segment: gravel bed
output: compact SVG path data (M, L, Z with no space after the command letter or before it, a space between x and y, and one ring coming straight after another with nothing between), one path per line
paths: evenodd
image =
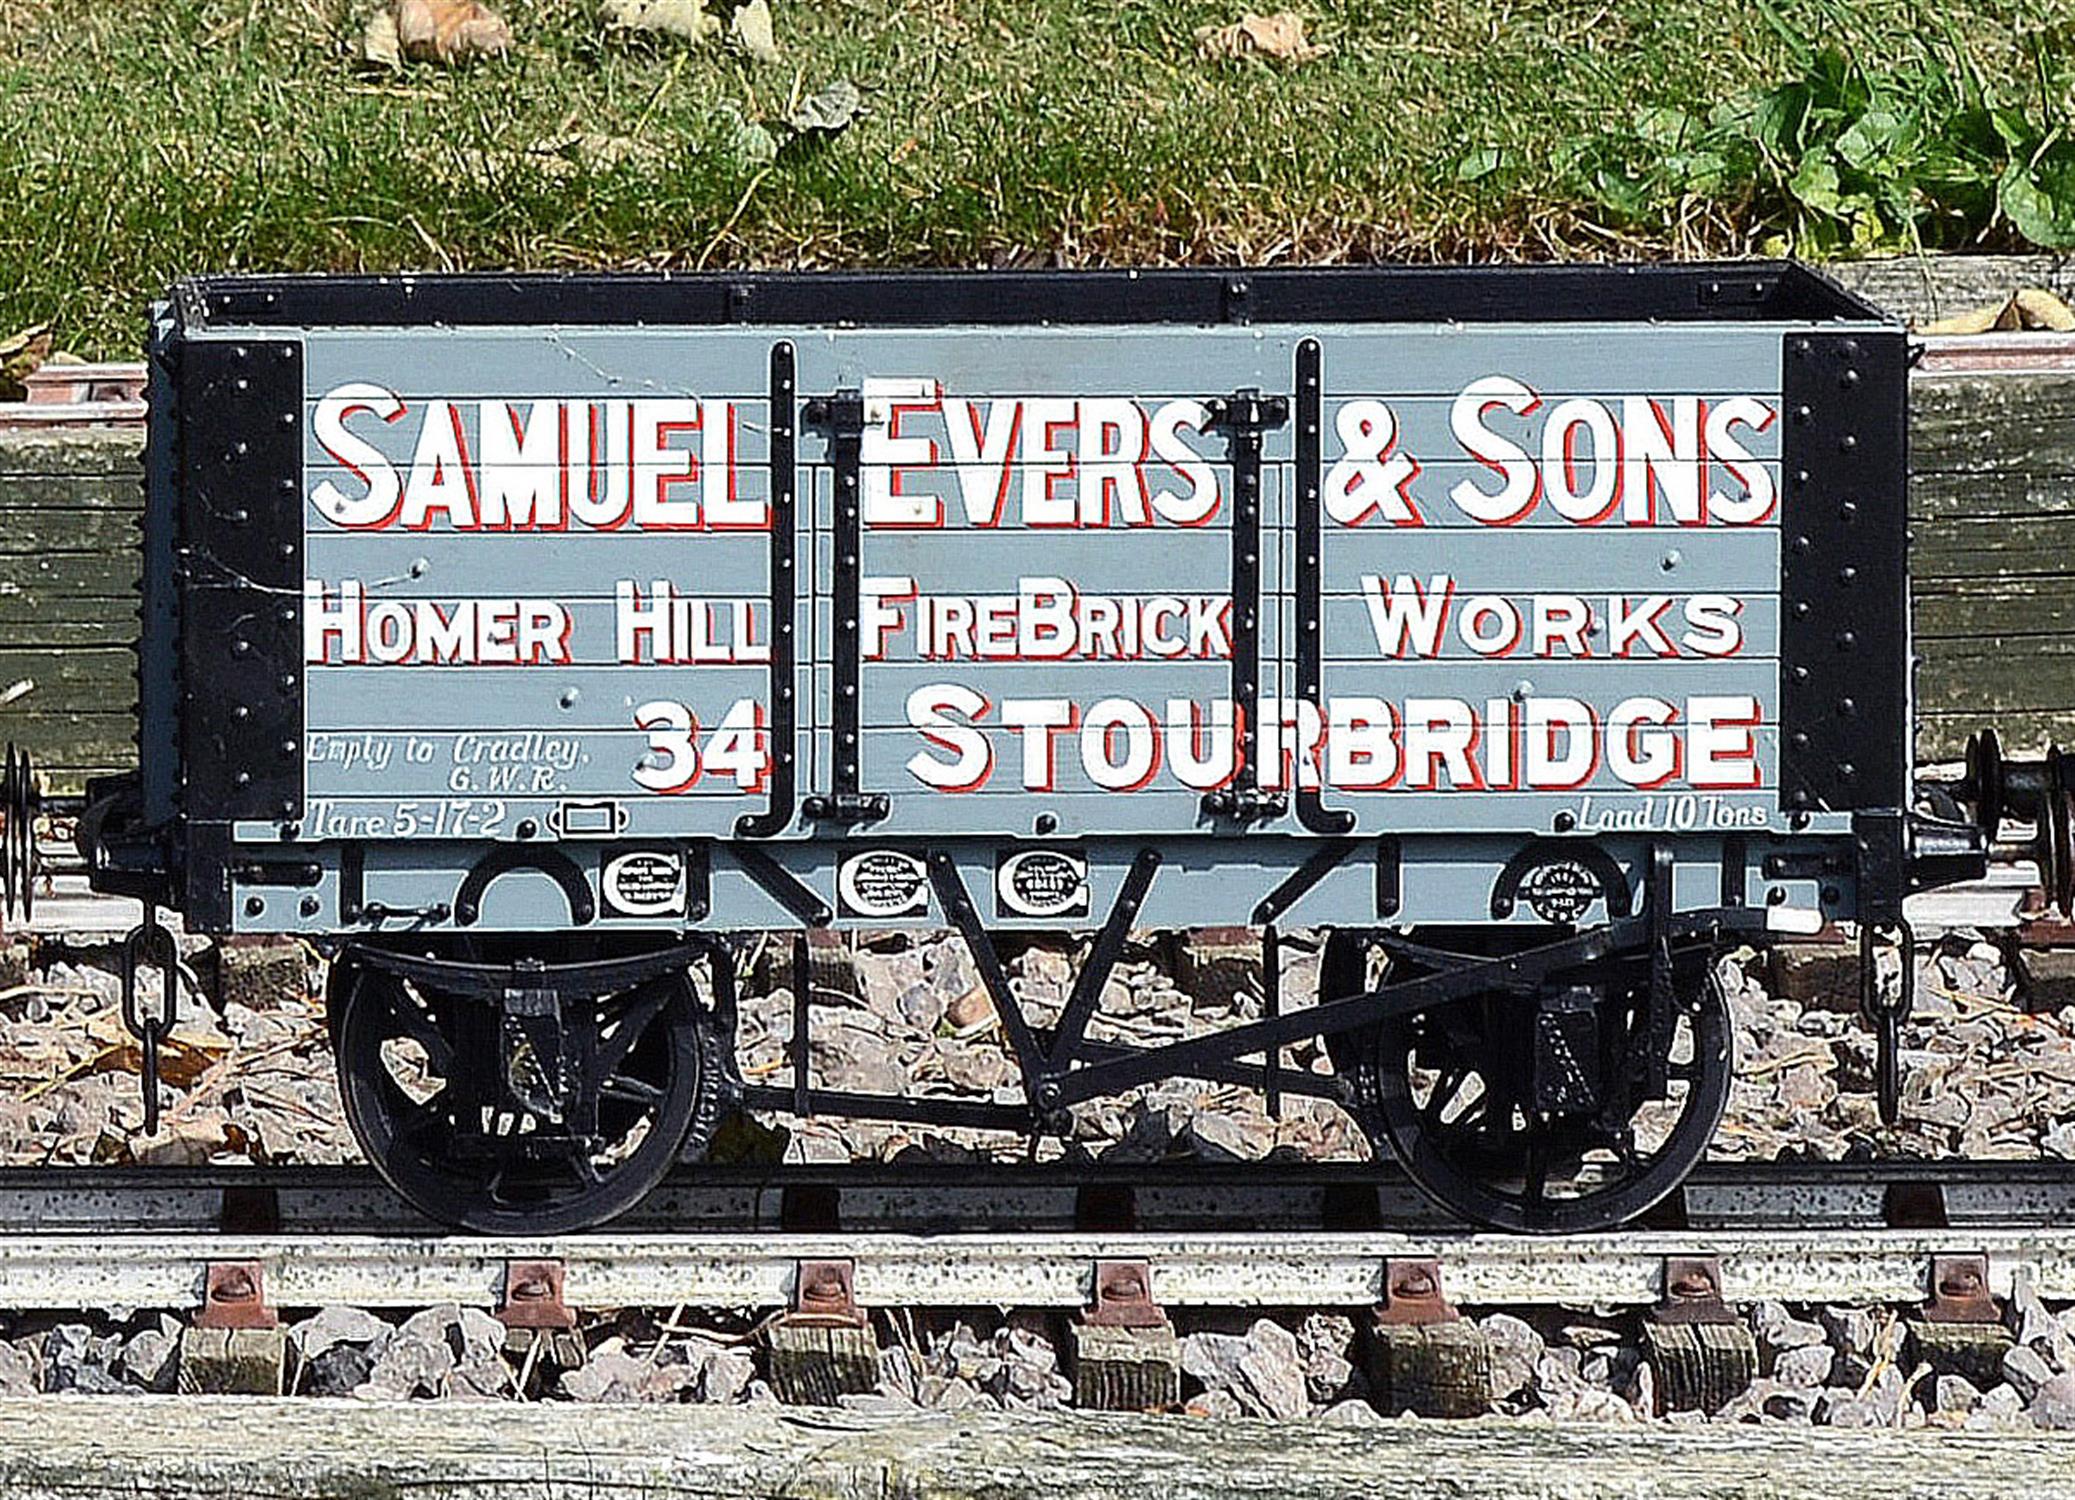
M1997 1366L1968 1375L1935 1368L1916 1344L1909 1308L1759 1304L1740 1309L1759 1350L1758 1377L1715 1412L1662 1412L1638 1314L1535 1309L1489 1311L1475 1319L1490 1341L1494 1414L1536 1421L1651 1422L1957 1429L2075 1428L2075 1308L2049 1309L2021 1285L2006 1310L2012 1340ZM329 1307L286 1323L288 1393L359 1398L717 1404L775 1403L757 1321L749 1315L688 1322L679 1311L629 1310L587 1321L582 1363L562 1368L545 1336L511 1335L485 1311L447 1304L392 1318L348 1306ZM1191 1415L1364 1423L1379 1421L1355 1319L1340 1312L1242 1313L1179 1311L1183 1411ZM1062 1367L1063 1320L1051 1314L931 1311L878 1315L879 1377L875 1390L841 1397L838 1404L862 1410L1057 1410L1072 1405L1073 1387ZM182 1319L156 1312L15 1319L0 1339L0 1397L62 1392L134 1396L176 1389Z
M1715 1152L1726 1159L1885 1153L2017 1158L2075 1155L2075 1006L2055 1006L2003 945L1962 932L1920 954L1918 1015L1905 1030L1905 1121L1886 1130L1874 1118L1871 1038L1855 1016L1856 992L1836 954L1806 951L1725 959L1739 1046L1739 1078ZM140 1137L135 1048L119 1024L112 953L50 945L7 953L0 979L0 1157L9 1162L336 1163L356 1155L339 1119L321 1008L322 962L313 954L271 955L268 986L237 985L221 1016L191 1009L166 1059L183 1092L155 1137ZM753 1315L686 1322L682 1312L628 1310L586 1322L582 1366L563 1370L480 1311L444 1305L401 1319L335 1306L289 1324L289 1384L297 1393L403 1398L750 1403L774 1401ZM1759 1305L1741 1309L1759 1343L1759 1377L1717 1414L1673 1413L1666 1420L1906 1427L2075 1427L2075 1308L2047 1308L2021 1285L2007 1310L2015 1341L1996 1369L1942 1373L1918 1356L1904 1308ZM832 1087L1014 1098L1016 1081L991 1009L961 943L931 935L875 939L818 961L817 1081ZM1265 1316L1181 1310L1184 1406L1195 1414L1375 1421L1355 1319L1333 1310ZM1072 1401L1054 1315L920 1311L876 1319L882 1347L879 1388L844 1402L874 1408L1056 1408ZM1530 1420L1646 1421L1656 1417L1657 1385L1634 1314L1522 1309L1481 1314L1493 1351L1497 1411ZM1132 1159L1366 1156L1360 1133L1336 1107L1293 1097L1277 1122L1248 1091L1172 1081L1078 1111L1072 1150ZM18 1318L0 1325L0 1394L171 1390L182 1318L162 1311ZM1193 1034L1260 1013L1258 952L1231 938L1136 943L1110 983L1095 1035L1143 1043ZM864 1123L768 1117L749 1141L795 1161L1002 1149L1001 1138ZM783 1077L791 1017L790 977L775 950L743 955L753 978L743 1014L742 1065L751 1077ZM1040 1023L1064 1004L1075 955L1035 943L1008 960L1016 988ZM1290 953L1285 1004L1307 1003L1317 962L1300 934ZM1289 1066L1326 1070L1316 1045L1289 1049Z
M1803 949L1725 959L1738 1040L1738 1079L1712 1154L1725 1160L1882 1155L2075 1158L2075 1004L2057 1004L2000 943L1959 932L1920 952L1916 1017L1904 1028L1904 1120L1884 1129L1875 1116L1872 1037L1856 1015L1856 991L1841 957ZM188 1005L164 1065L181 1092L155 1137L141 1137L137 1047L120 1024L112 951L48 945L8 950L0 967L0 1162L328 1163L357 1159L338 1109L320 999L322 960L272 959L268 984L240 984L220 1015ZM828 1088L1017 1100L1021 1095L1002 1033L962 943L944 936L891 934L818 958L814 1078ZM1084 1152L1117 1160L1256 1159L1280 1152L1317 1160L1365 1160L1368 1143L1334 1104L1290 1095L1278 1121L1248 1089L1174 1079L1076 1108L1073 1141L1044 1144L1042 1156ZM1092 1036L1144 1044L1200 1034L1261 1013L1258 946L1232 936L1136 942L1111 978ZM764 1132L732 1132L738 1146L801 1162L896 1158L904 1153L1021 1155L1021 1143L997 1134L766 1114ZM745 953L750 980L742 1009L740 1064L749 1079L785 1081L793 1006L783 944ZM1070 985L1076 954L1038 942L1007 958L1012 982L1036 1022L1056 1017ZM1285 1006L1310 1003L1318 959L1301 933L1286 946ZM1289 1068L1329 1071L1320 1045L1310 1041L1285 1050ZM193 960L206 970L212 955L197 943Z

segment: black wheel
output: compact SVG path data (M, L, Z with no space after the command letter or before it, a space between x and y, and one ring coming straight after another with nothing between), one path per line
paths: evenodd
M658 1184L682 1151L703 1152L726 1097L717 1029L687 973L676 971L618 993L564 1005L565 1029L581 1018L594 1028L597 1131L578 1136L562 1126L540 1089L506 1087L507 1070L525 1078L525 1060L505 1057L508 1041L499 1007L480 996L450 995L403 978L347 951L332 966L329 995L342 1102L349 1127L374 1168L400 1195L431 1218L482 1233L545 1234L589 1228L628 1210Z
M1553 1108L1536 1081L1539 994L1496 990L1381 1024L1370 1034L1356 1084L1372 1127L1415 1184L1450 1211L1492 1228L1515 1232L1572 1233L1612 1228L1641 1214L1674 1189L1703 1155L1725 1109L1733 1076L1732 1028L1710 948L1698 947L1673 955L1673 1014L1668 1038L1652 1037L1648 1006L1650 967L1646 954L1619 955L1581 973L1557 975L1549 989L1565 990L1592 1011L1592 1024L1570 1034L1594 1038L1593 1056L1577 1059L1584 1092ZM1502 933L1481 934L1478 957L1549 941L1548 932ZM1384 981L1433 971L1425 964L1396 960ZM1661 1081L1653 1081L1653 1051L1663 1058Z

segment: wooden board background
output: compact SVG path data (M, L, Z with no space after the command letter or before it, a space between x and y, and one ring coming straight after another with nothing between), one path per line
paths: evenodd
M2067 1433L1909 1431L1816 1427L1394 1419L1365 1425L1061 1412L870 1413L813 1408L477 1402L460 1411L453 1403L215 1397L65 1397L0 1399L0 1485L13 1500L219 1500L225 1496L327 1500L876 1500L985 1496L992 1500L1309 1500L1319 1497L1449 1497L1453 1500L1591 1500L1610 1495L1679 1500L1931 1500L1935 1497L2018 1495L2037 1500L2075 1497L2075 1444Z
M1920 378L1913 389L1913 524L1921 762L1955 759L1971 730L1993 722L2011 748L2034 750L2055 739L2075 745L2075 371L2056 375ZM76 791L86 776L133 763L135 527L140 507L139 433L55 436L0 434L0 697L0 736L28 746L54 791ZM1872 261L1829 268L1838 280L1914 322L1948 315L2036 284L2075 296L2075 261L2034 256Z
M137 523L141 514L140 431L59 436L0 434L0 696L0 737L26 746L56 792L76 791L86 776L134 764L135 659L130 647L137 625Z

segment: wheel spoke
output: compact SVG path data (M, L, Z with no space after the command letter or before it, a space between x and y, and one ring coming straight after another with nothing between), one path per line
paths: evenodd
M417 1042L424 1049L431 1070L442 1075L450 1074L453 1064L453 1047L425 1005L411 994L405 985L396 981L385 982L372 979L363 982L376 983L387 1010L402 1027L405 1036Z
M444 1094L423 1104L407 1101L405 1109L397 1115L395 1137L399 1143L408 1144L423 1150L435 1142L444 1143L451 1140L455 1132L454 1122L450 1114L435 1107Z
M1535 1109L1534 997L1493 988L1414 1015L1380 1022L1375 1031L1371 1102L1387 1145L1426 1192L1465 1217L1503 1229L1561 1233L1607 1228L1633 1217L1670 1190L1703 1154L1730 1088L1728 1005L1688 954L1674 957L1680 1019L1661 1067L1673 1084L1660 1100L1643 1100L1637 1087L1657 1040L1651 1033L1647 954L1622 954L1551 977L1550 984L1593 986L1602 1051L1586 1065L1604 1068L1593 1115L1550 1114ZM1545 939L1526 931L1485 933L1466 942L1488 956L1501 956ZM1418 978L1420 965L1409 953L1395 977ZM1642 1150L1636 1129L1646 1121L1655 1150Z
M1531 1129L1527 1137L1524 1167L1524 1196L1532 1203L1546 1200L1547 1177L1549 1165L1548 1145L1543 1132Z
M624 1074L617 1074L607 1080L601 1087L601 1097L620 1101L646 1105L658 1104L664 1097L664 1091L656 1085L645 1080Z
M619 1074L628 1055L660 1014L670 994L669 987L660 984L648 987L607 1023L607 1028L602 1036L595 1066L597 1076L609 1078Z

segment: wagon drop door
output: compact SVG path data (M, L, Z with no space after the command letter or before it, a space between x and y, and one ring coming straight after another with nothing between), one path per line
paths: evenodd
M907 834L1172 834L1235 828L1216 802L1252 779L1253 701L1274 684L1278 619L1260 606L1290 461L1290 343L1242 329L1038 327L846 334L802 343L803 452L816 466L818 618L814 792L802 805L817 823Z
M727 836L764 813L790 765L791 746L772 744L771 725L789 712L794 522L783 423L774 423L772 338L661 330L510 328L312 331L306 338L305 630L308 834L340 838L591 839Z
M1400 327L1330 333L1313 342L1319 452L1300 455L1296 544L1296 704L1287 739L1306 823L1317 831L1681 831L1764 827L1779 803L1781 331L1544 323L1531 327ZM1314 397L1300 390L1300 422L1310 424Z

